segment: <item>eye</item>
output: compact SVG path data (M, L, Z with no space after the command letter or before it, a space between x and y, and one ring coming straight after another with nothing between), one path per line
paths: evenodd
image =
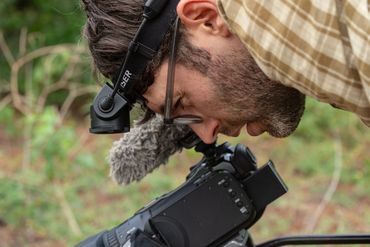
M176 115L180 113L181 111L185 109L185 107L183 103L183 97L178 97L174 105L173 104L173 108L172 112Z

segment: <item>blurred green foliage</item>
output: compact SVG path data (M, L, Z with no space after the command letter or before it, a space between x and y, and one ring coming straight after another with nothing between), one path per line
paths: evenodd
M35 42L31 44L33 48L50 45L69 42L74 43L81 39L80 31L84 21L83 14L78 0L74 1L69 0L65 1L49 0L50 1L34 0L2 0L0 3L0 13L1 17L0 28L5 33L6 38L10 40L12 45L16 45L19 37L19 33L22 28L26 28L29 33L33 33L35 36Z
M7 47L9 51L0 57L0 70L1 78L0 97L4 98L10 91L10 83L15 81L20 95L26 97L28 105L35 107L43 93L57 83L64 83L69 85L57 86L48 94L43 104L61 107L67 98L72 85L76 86L91 85L97 84L91 75L90 60L81 37L81 32L85 18L78 1L71 1L5 0L0 2L0 15L2 20L0 24L0 31L3 38L2 43L2 48ZM92 94L79 98L73 109L80 114L86 114L89 108L84 105L91 100Z
M48 1L36 0L2 0L0 3L0 17L1 15L0 29L3 33L4 37L7 41L9 46L15 57L19 54L19 46L21 30L26 31L29 35L27 46L29 50L34 50L40 47L64 43L77 43L81 38L81 32L84 20L83 13L79 5L79 1L60 1L52 0ZM3 56L0 56L0 74L6 77L9 76L8 66Z
M17 126L16 122L15 112L14 108L9 106L5 106L4 108L0 110L0 122L5 126L4 130L7 135L14 137L19 133L17 130Z

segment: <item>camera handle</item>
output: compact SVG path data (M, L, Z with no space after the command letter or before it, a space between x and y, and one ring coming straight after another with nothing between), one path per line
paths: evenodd
M289 236L273 239L260 244L247 246L250 247L275 247L291 245L330 245L328 244L335 245L347 245L370 244L370 234L347 234L339 235L341 234L326 235L305 235Z
M308 235L301 235L289 236L281 237L269 240L258 244L254 244L252 237L246 230L240 233L238 237L233 240L223 247L274 247L287 246L316 245L314 246L323 245L351 245L370 244L370 234L330 234Z

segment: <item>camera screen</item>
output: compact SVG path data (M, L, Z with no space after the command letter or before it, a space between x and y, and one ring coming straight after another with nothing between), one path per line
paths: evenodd
M191 246L213 246L232 237L251 220L252 205L241 185L234 177L227 173L213 173L212 176L208 177L193 189L152 219L151 223L159 232L170 246L182 247Z

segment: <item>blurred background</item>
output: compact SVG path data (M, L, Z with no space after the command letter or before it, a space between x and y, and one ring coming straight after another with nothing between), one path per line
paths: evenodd
M91 61L81 31L85 18L77 1L1 0L0 5L0 238L0 246L71 246L90 235L117 225L154 198L174 188L183 182L190 166L200 159L200 155L191 150L186 150L172 157L169 163L146 177L143 181L127 186L117 186L109 176L109 166L106 159L110 146L120 135L103 136L89 134L88 108L95 93L99 89L98 80L92 76L90 65ZM260 166L271 158L290 189L288 193L269 207L260 221L250 230L257 243L278 236L306 233L370 233L370 131L352 114L333 109L328 105L308 100L303 120L295 134L286 139L275 139L265 135L254 139L243 133L239 138L228 138L220 137L219 142L244 143L256 154Z

